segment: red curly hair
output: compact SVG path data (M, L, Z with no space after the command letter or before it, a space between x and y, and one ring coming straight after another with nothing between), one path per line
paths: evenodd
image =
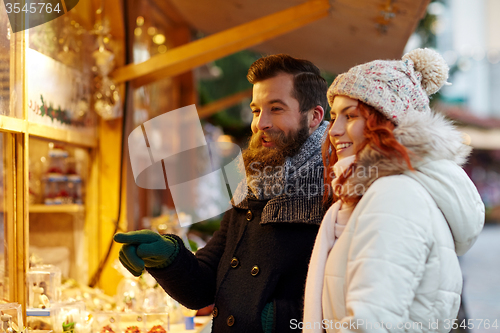
M367 145L376 150L389 159L396 158L399 162L404 161L408 165L410 170L414 170L411 164L407 149L394 137L393 131L396 125L370 105L358 100L358 108L360 115L366 119L366 125L364 132L365 141L360 146L356 155ZM331 184L334 178L333 170L333 166L338 160L335 150L329 138L329 132L334 122L330 122L322 148L322 156L324 167L324 183L325 189L323 199L323 203L325 211L336 201L341 198L334 193ZM348 170L340 175L338 183L341 186L355 172L356 164L355 162ZM360 196L355 199L345 200L356 204L361 198Z

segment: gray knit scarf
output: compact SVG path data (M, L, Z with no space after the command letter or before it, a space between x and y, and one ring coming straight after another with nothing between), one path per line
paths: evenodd
M245 192L244 182L240 183L233 197L238 204L232 206L248 210L248 199L269 200L262 214L261 223L278 222L298 222L320 224L323 214L322 206L323 186L323 167L321 151L321 144L329 122L323 121L319 127L310 135L297 154L292 157L287 157L282 168L275 168L274 174L264 174L260 177L247 178L250 184Z

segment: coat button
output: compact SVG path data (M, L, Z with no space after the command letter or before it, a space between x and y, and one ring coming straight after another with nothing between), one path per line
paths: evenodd
M213 318L216 318L218 315L218 311L217 307L214 307L213 311L212 312Z
M230 265L232 268L236 268L239 264L239 260L235 257L233 257L230 263Z
M251 271L251 275L254 276L258 275L259 273L259 268L256 264L252 269Z
M233 316L234 315L230 315L227 319L227 325L229 326L233 326L235 322L235 320Z
M253 218L253 212L252 214L251 210L248 210L246 214L246 217L247 221L251 221Z

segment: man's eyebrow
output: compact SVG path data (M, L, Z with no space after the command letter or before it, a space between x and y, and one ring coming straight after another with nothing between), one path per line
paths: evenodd
M288 106L283 100L279 99L276 99L269 101L269 105L270 104L278 103L281 104L285 106Z
M273 104L278 103L288 107L288 104L283 101L284 100L278 99L273 99L268 102L268 104ZM251 102L250 105L250 107L255 107L257 106L255 102Z

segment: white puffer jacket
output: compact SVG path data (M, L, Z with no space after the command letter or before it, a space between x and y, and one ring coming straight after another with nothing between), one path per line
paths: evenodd
M364 195L355 208L342 234L327 256L323 282L322 297L311 297L310 291L306 288L304 322L304 332L361 332L377 331L406 332L449 332L459 307L462 288L462 277L457 255L463 255L474 243L483 227L484 219L484 206L474 185L459 165L464 163L471 149L462 144L462 136L442 116L429 113L408 119L397 127L394 133L397 139L410 150L412 165L418 171L409 171L406 164L388 160L379 153L368 147L358 154L357 171L345 184L348 189L365 189ZM312 258L325 249L318 248L318 238L332 236L331 212L327 212L320 229ZM308 280L324 269L310 266Z

